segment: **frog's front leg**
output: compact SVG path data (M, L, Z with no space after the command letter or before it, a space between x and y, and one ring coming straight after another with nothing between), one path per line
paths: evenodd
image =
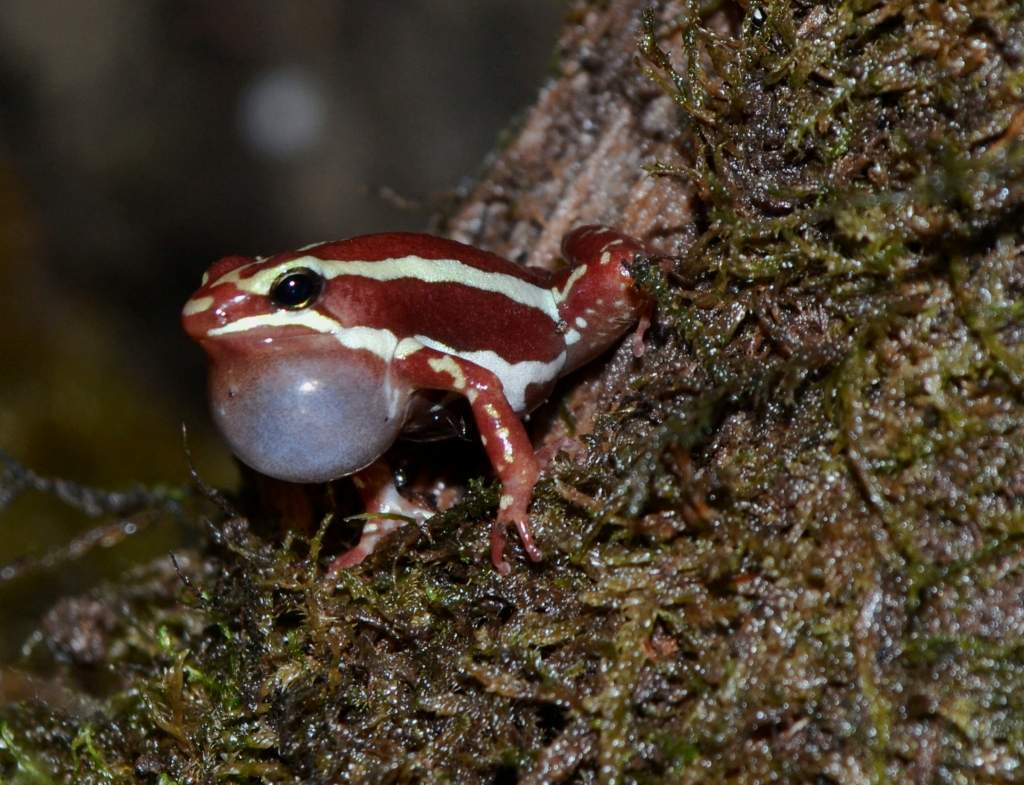
M530 530L527 511L539 471L538 464L528 436L518 416L506 398L501 381L493 372L468 360L427 347L412 340L407 346L400 346L391 370L413 388L434 389L456 392L466 397L469 402L488 457L501 483L501 493L498 514L490 533L491 561L500 574L506 575L512 570L504 555L508 524L515 525L526 553L531 560L539 561L542 557Z
M368 515L379 514L396 514L412 518L420 522L432 515L433 511L403 497L395 486L393 473L385 461L381 459L355 474L352 478ZM354 546L334 559L328 570L328 575L332 575L340 570L352 567L360 563L372 553L378 543L389 534L404 525L404 520L386 517L368 517L364 522L359 542Z

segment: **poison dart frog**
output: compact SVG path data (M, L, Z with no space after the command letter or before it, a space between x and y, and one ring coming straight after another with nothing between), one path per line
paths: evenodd
M651 302L636 286L626 265L648 252L642 243L607 227L583 225L563 237L562 252L570 266L556 273L522 266L459 242L413 232L374 234L311 246L266 258L226 257L213 264L183 310L183 328L208 354L210 404L216 424L239 459L263 475L294 483L320 483L352 474L369 513L406 513L422 518L429 513L400 496L381 457L397 438L435 415L439 391L465 397L501 487L499 509L490 533L491 561L501 575L511 571L505 556L507 526L514 525L530 560L542 558L527 520L539 464L520 418L548 397L557 379L599 355L640 320L635 347L639 347ZM400 520L386 517L366 520L359 544L335 559L331 571L358 564Z

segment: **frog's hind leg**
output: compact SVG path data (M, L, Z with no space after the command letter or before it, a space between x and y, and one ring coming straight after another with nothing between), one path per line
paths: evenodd
M506 396L503 382L490 370L460 357L419 345L395 360L396 374L414 389L437 389L455 392L467 398L488 457L502 485L497 517L490 530L491 562L500 575L508 575L512 568L504 556L507 526L514 525L518 532L524 550L529 559L536 562L543 557L533 538L528 518L528 509L539 468L531 443L522 423Z
M565 236L562 247L563 255L572 265L555 276L553 290L560 317L570 331L567 335L568 350L564 373L576 368L594 358L618 340L627 330L631 323L641 320L641 325L633 340L633 351L638 357L643 351L642 337L649 322L651 303L646 295L638 289L627 266L640 256L648 256L652 253L639 241L606 226L580 226Z
M433 511L402 496L396 487L390 467L382 460L378 460L352 477L368 514L402 515L420 522L432 515ZM385 517L368 517L364 523L360 539L357 544L334 559L328 570L328 575L332 575L340 570L352 567L360 563L372 553L378 543L389 534L406 523L404 519Z

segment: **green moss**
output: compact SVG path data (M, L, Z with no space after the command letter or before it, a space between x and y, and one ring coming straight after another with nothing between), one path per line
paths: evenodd
M987 0L970 4L865 0L823 3L772 1L747 5L687 3L671 21L646 14L639 53L649 75L681 107L676 156L648 167L652 176L681 178L695 190L695 231L670 270L641 260L633 273L658 302L658 327L643 359L617 358L630 383L599 418L581 459L557 458L537 489L531 514L546 558L500 579L482 556L496 497L493 484L473 482L462 502L421 528L408 525L360 568L323 582L321 547L342 524L329 518L313 540L265 541L243 519L207 512L218 523L201 551L146 569L95 597L115 614L102 667L114 673L113 688L88 696L90 668L52 640L28 662L51 669L78 699L4 708L0 770L17 782L514 782L798 782L1010 781L1024 762L1024 614L1019 553L1024 535L1024 250L1024 109L1024 12L1020 4Z
M32 755L24 750L11 730L6 723L0 723L0 774L4 776L4 781L13 785L51 785L54 781L45 773L44 768Z

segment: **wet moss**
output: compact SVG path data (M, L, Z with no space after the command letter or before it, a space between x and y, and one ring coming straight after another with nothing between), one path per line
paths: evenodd
M1024 528L1023 239L1024 11L1018 3L851 0L823 3L770 1L745 7L691 2L671 20L645 16L640 62L681 109L677 154L650 167L653 176L686 178L697 192L696 232L670 267L641 262L634 273L658 303L658 324L640 361L624 350L612 361L631 378L627 392L611 400L579 458L558 455L536 491L532 514L546 558L500 579L483 559L494 486L475 482L461 502L420 529L406 526L359 569L324 582L319 535L277 543L256 534L244 519L209 511L215 524L203 550L146 568L93 598L105 608L101 665L40 638L25 664L57 673L69 694L0 710L0 769L11 782L752 782L1013 781L1024 761L1024 574L1019 556ZM83 677L100 668L118 677L97 695L82 691Z

